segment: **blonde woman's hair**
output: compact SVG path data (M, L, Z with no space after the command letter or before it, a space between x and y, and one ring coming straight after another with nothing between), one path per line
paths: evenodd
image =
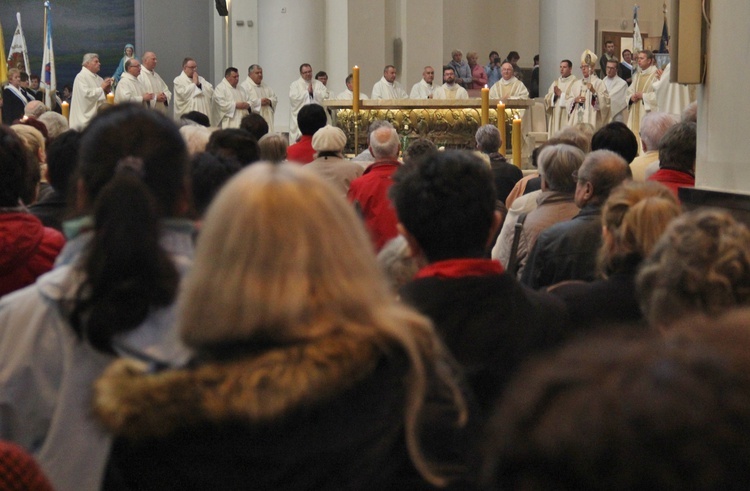
M180 326L182 338L187 345L200 350L228 343L260 339L282 342L304 342L337 335L374 342L377 346L397 346L407 354L411 367L405 388L407 400L405 411L406 442L414 465L428 481L440 486L447 482L435 465L426 461L419 444L419 421L427 388L427 367L443 350L428 320L409 308L396 302L376 264L370 241L354 210L334 188L312 172L295 165L261 162L246 168L226 184L208 209L197 247L194 265L180 297ZM466 408L454 381L445 374L437 375L451 389L461 424L466 419Z
M612 190L602 209L602 226L609 238L603 241L599 254L599 267L604 276L621 268L627 259L634 256L642 259L648 256L670 222L681 213L679 202L671 191L663 185L652 181L640 182L629 181Z
M735 307L750 305L750 232L745 225L737 221L727 212L714 209L705 209L686 213L672 221L644 263L637 277L637 285L641 309L651 325L668 328L677 320L692 315L704 314L713 317Z
M45 140L43 134L38 130L30 125L20 124L11 125L11 128L22 141L27 150L32 153L34 158L38 160L39 158L39 151L46 152Z
M279 134L273 133L269 133L260 138L259 142L260 156L262 160L273 162L281 162L287 159L287 155L288 139Z

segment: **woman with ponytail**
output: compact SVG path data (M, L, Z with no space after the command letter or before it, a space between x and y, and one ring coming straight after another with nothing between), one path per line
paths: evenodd
M57 490L99 490L104 483L104 468L112 439L93 419L90 412L91 384L117 356L135 358L154 366L178 366L187 362L191 351L180 342L174 328L174 301L180 279L193 260L192 223L182 217L188 211L187 158L186 148L175 125L159 113L124 104L98 115L83 134L78 162L74 210L79 217L63 224L69 240L59 257L56 267L33 285L0 301L0 438L12 440L32 452Z

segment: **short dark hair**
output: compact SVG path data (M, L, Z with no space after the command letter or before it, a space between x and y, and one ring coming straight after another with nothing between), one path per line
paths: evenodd
M681 122L670 127L659 142L659 164L660 168L670 168L677 169L688 172L693 172L695 166L696 156L696 133L697 125L693 122Z
M443 69L443 74L444 72L449 70L454 72L455 75L455 71L454 68L448 65L444 65L442 69Z
M218 156L237 159L242 166L246 166L258 160L260 151L257 140L247 131L237 128L216 130L212 133L206 146L206 151Z
M258 141L263 136L269 132L269 126L265 119L260 114L252 112L242 118L240 124L240 128L251 133Z
M300 74L301 74L304 67L308 67L312 68L310 64L308 63L304 63L300 65L299 70Z
M513 59L520 59L520 56L518 52L516 51L510 51L507 57L505 58L509 61Z
M53 189L64 196L68 193L71 183L71 179L75 171L82 134L74 130L70 130L61 134L51 142L47 150L48 180Z
M419 159L432 154L438 151L437 147L432 141L425 138L417 138L410 142L404 153L405 154L404 159L405 162Z
M224 77L230 76L228 75L231 73L238 73L238 69L230 66L231 67L226 68L225 72L224 73Z
M28 178L30 165L27 151L22 141L10 127L5 125L0 125L0 207L15 207L19 205L19 200L28 194Z
M191 162L191 177L193 204L196 212L199 217L203 216L206 210L215 196L227 180L242 169L239 162L233 158L220 156L205 152L195 155Z
M570 69L571 68L573 67L573 64L571 60L565 59L560 62L562 63L566 63Z
M631 54L632 56L632 51L628 49L624 49L622 52L622 54L623 56L626 52Z
M315 77L316 81L319 77L323 76L328 77L328 74L324 71L321 70L315 74Z
M40 78L39 76L35 74L31 74L29 77L29 79L33 81L34 80L40 80Z
M353 74L350 73L346 78L345 81L346 84L351 83L353 79Z
M193 110L186 113L181 116L181 119L192 121L202 126L206 127L210 127L210 121L208 116L202 112Z
M327 122L326 114L324 108L318 104L309 104L302 107L297 116L298 125L300 132L304 135L312 135L319 129L325 126Z
M394 183L389 190L389 195L395 207L399 220L419 244L429 262L453 258L470 257L482 257L485 252L490 230L493 224L496 200L496 193L490 168L479 158L469 151L446 151L432 154L427 158L403 165L393 176Z
M633 161L638 154L638 142L635 135L623 122L612 122L604 126L594 133L591 143L591 150L610 150L620 155L629 163Z

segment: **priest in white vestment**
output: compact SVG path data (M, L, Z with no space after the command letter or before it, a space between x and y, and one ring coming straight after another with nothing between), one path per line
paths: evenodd
M147 105L154 98L154 94L148 93L143 85L139 80L138 77L141 72L141 63L135 58L130 58L124 62L124 70L116 87L115 94L115 103L120 104L129 102Z
M397 73L395 67L392 65L388 65L384 68L383 75L380 80L375 84L371 93L374 100L383 99L408 99L408 95L396 79Z
M571 99L572 95L571 91L573 84L578 78L572 74L572 62L569 60L563 60L560 64L560 77L552 83L545 97L545 108L547 113L548 125L548 134L550 138L563 128L567 126L568 120L567 102Z
M456 83L456 77L454 69L451 67L446 66L443 72L443 77L444 83L436 88L433 95L433 99L439 100L442 99L469 99L467 90Z
M528 90L522 82L515 77L513 65L508 62L504 62L501 67L501 79L491 87L489 97L492 99L499 99L505 102L509 100L528 99L529 95Z
M683 111L692 101L689 86L682 84L670 82L671 63L668 63L660 74L657 72L657 80L653 84L654 89L657 101L658 111L675 115L681 117Z
M345 80L346 90L342 91L336 96L336 100L347 101L353 101L353 74L350 73ZM360 92L360 100L369 99L369 96L361 91Z
M302 107L309 104L321 104L325 98L327 93L327 89L320 81L313 79L313 71L311 65L305 63L300 66L300 78L292 83L289 90L290 108L290 117L289 124L290 142L294 143L302 135L298 127L297 116Z
M69 128L78 131L83 130L97 112L99 107L106 102L106 95L111 91L112 83L112 78L103 79L97 75L101 67L99 56L94 53L86 53L83 58L82 69L74 80L69 119Z
M230 128L239 128L241 120L249 114L250 105L247 94L243 89L239 88L239 76L238 69L234 67L228 67L225 71L225 77L216 87L213 94L213 124L223 129Z
M192 111L198 111L210 118L212 113L211 106L212 106L213 88L211 84L198 74L196 61L190 57L183 60L183 71L174 80L174 116L177 121L185 114Z
M640 141L639 131L641 122L644 116L649 112L658 110L658 106L654 89L653 84L657 79L657 69L655 65L655 56L651 51L645 50L638 53L637 60L639 69L633 75L632 82L627 91L627 95L629 103L629 113L627 125Z
M604 82L610 97L610 113L607 123L615 121L625 123L627 122L628 112L628 101L627 90L628 86L626 81L619 77L618 70L620 62L616 60L608 60L606 64L606 75Z
M275 109L277 105L277 96L271 88L263 82L263 68L256 64L252 64L248 70L248 78L242 82L241 87L246 93L248 97L252 111L261 115L269 126L269 133L274 133L274 123Z
M568 102L568 125L572 126L582 123L590 124L596 130L605 124L609 117L610 105L610 98L604 82L596 76L595 69L598 58L596 54L587 49L581 56L581 64L582 78L575 81L571 89L572 98Z
M149 51L143 54L140 74L138 79L148 93L154 94L154 98L149 101L149 107L163 114L166 114L169 102L171 100L172 94L167 85L155 70L157 63L157 58L155 53Z
M424 67L421 80L412 86L409 97L412 99L432 99L435 88L433 83L435 74L434 67L429 66Z

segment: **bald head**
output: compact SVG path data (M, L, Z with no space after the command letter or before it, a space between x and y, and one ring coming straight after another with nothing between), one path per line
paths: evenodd
M40 101L35 100L30 102L25 106L24 113L26 116L30 116L38 119L41 115L47 111L46 105Z
M376 160L397 160L400 148L397 131L392 127L381 127L370 133L370 151Z
M575 197L576 204L581 208L587 204L600 205L604 203L612 190L626 180L632 177L628 163L617 153L607 150L596 150L587 155L577 173L577 183Z
M157 58L154 52L147 51L147 52L143 54L142 59L142 66L149 70L153 70L156 66L157 62Z

